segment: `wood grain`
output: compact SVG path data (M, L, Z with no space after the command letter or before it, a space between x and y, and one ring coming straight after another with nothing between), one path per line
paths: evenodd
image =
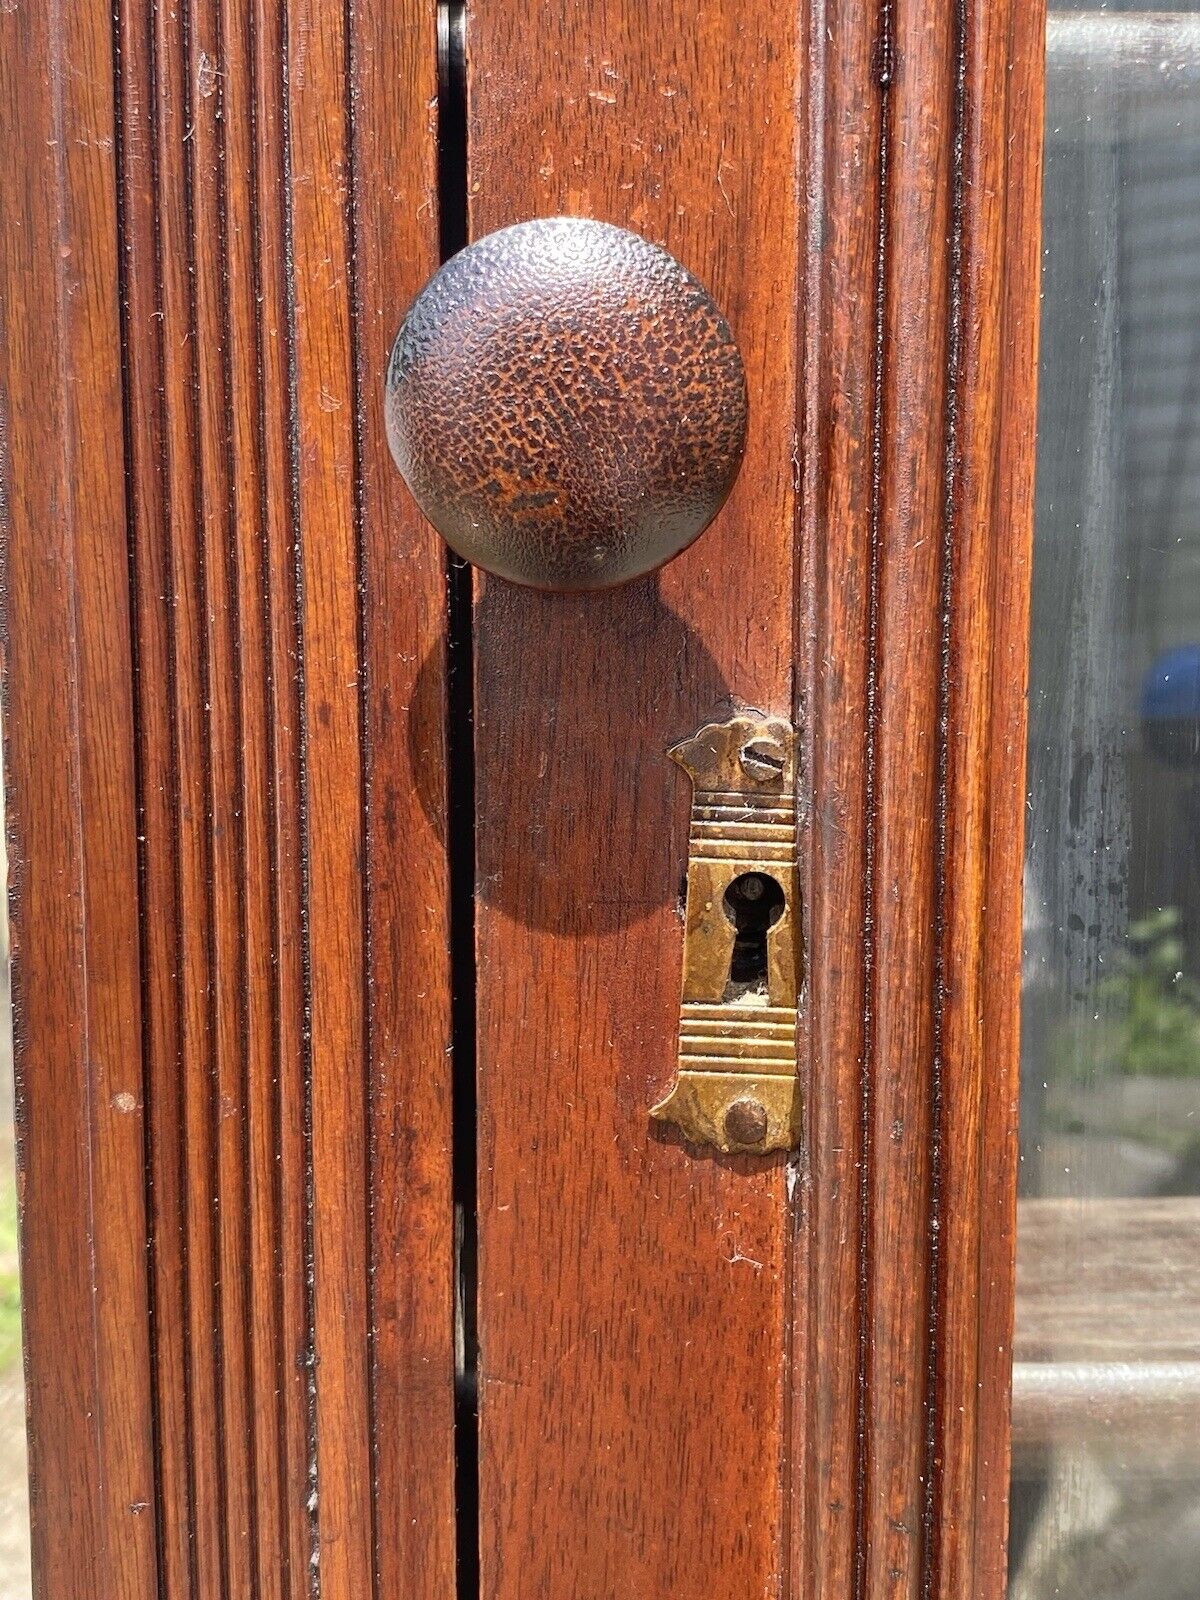
M732 326L746 363L752 417L743 472L723 513L696 546L654 579L591 597L547 597L488 581L476 605L480 1162L480 1377L482 1590L488 1597L777 1594L784 1563L782 1492L788 1243L786 1172L781 1160L712 1158L652 1133L648 1112L673 1077L681 960L678 890L685 867L689 793L664 752L738 698L768 713L791 712L793 648L791 590L799 195L793 114L800 64L795 16L778 8L589 0L576 6L499 4L472 8L469 19L471 222L474 235L527 216L571 212L631 227L672 251L709 289Z
M3 276L22 331L5 330L9 606L7 672L16 872L43 886L16 906L23 1062L34 1498L48 1509L36 1549L37 1593L275 1597L382 1593L445 1594L453 1563L453 1274L449 1191L449 977L444 833L444 561L438 544L393 491L382 428L382 376L400 302L436 265L435 29L432 8L347 7L314 26L307 7L197 0L175 11L128 2L116 12L84 4L42 34L7 13L5 62L44 129L10 142L19 194ZM77 1184L65 1180L63 1127L88 1127ZM43 149L67 151L47 187ZM63 1385L63 1340L79 1349ZM47 382L45 338L60 352Z
M792 1275L793 1321L784 1338L794 1395L781 1435L791 1530L775 1581L818 1594L998 1594L1003 1581L1007 1328L1011 1316L1013 1147L1030 420L1035 364L1039 16L1025 9L894 4L876 12L828 3L774 32L793 54L807 221L793 266L765 268L753 242L764 204L737 218L745 266L796 276L803 358L786 380L799 391L800 576L791 651L813 742L800 787L814 819L809 863L808 1168L794 1237L782 1206L759 1224ZM614 1013L668 1005L643 961L623 976L596 903L607 885L581 837L592 814L638 883L651 883L646 837L619 832L634 791L643 828L657 833L669 813L645 768L663 688L653 629L635 593L559 611L491 586L479 601L483 1204L484 1484L499 1496L483 1543L497 1549L494 1584L603 1585L618 1558L644 1560L641 1524L616 1537L592 1467L585 1498L558 1499L550 1476L572 1482L609 1421L608 1373L582 1370L612 1340L599 1307L595 1351L579 1352L598 1218L619 1211L633 1251L659 1247L666 1223L623 1199L640 1130L618 1121L618 1178L585 1145L581 1116L611 1124ZM638 119L650 91L673 102L675 15L628 30L598 4L571 25L495 12L472 21L475 231L558 207L611 217L680 247L698 223L669 105L649 143ZM710 540L663 576L673 606L723 659L747 566L791 558L781 547L725 553L742 529L735 503ZM689 159L730 143L738 106L704 102L704 66L685 81L704 118L687 126ZM633 1261L620 1280L643 1351L642 1321L683 1326L667 1279L643 1291ZM747 1303L722 1322L722 1379L741 1340L771 1352L773 1312ZM582 787L554 765L562 725L606 728L602 764L584 743ZM754 1583L704 1523L678 1529L725 1582ZM556 40L516 106L512 69L524 25ZM678 1451L694 1433L686 1392L655 1421L655 1446ZM644 1474L649 1447L624 1428L612 1472ZM620 625L640 653L616 679L603 633ZM735 80L749 97L754 36L742 36ZM758 160L763 192L777 193L769 128ZM701 588L715 574L727 606L714 618ZM686 1587L684 1570L664 1565L646 1581ZM633 694L643 699L631 734L616 720ZM521 1333L535 1303L544 1308L534 1345ZM758 380L789 363L777 341ZM562 1532L537 1549L530 1530L541 1523ZM571 1077L564 1091L542 1063L561 1063ZM702 671L679 693L704 699ZM718 292L721 268L694 263ZM620 955L635 942L622 913ZM519 1440L541 1441L536 1466ZM725 691L754 697L723 672Z
M359 509L363 556L364 731L367 767L368 974L370 1039L372 1424L378 1596L443 1597L453 1593L455 1562L453 1367L453 1240L446 781L446 575L444 546L414 507L385 449L384 379L391 346L407 305L426 280L438 248L436 117L437 71L433 6L412 4L401 16L392 0L361 1L352 8L350 78L353 124Z
M801 1060L807 1024L807 1173L797 1263L793 1287L792 1428L797 1469L792 1486L793 1594L817 1597L851 1595L860 1579L862 1504L866 1483L861 1443L867 1346L865 1308L868 1045L872 1025L866 992L874 956L868 821L875 803L874 771L867 768L877 610L877 521L873 509L879 419L879 357L876 335L880 279L883 93L879 81L876 19L857 4L809 5L805 157L812 205L805 242L804 387L802 393L800 565L798 575L798 701L813 816L806 888L808 1005L801 1024Z
M751 432L740 483L709 534L659 576L604 596L545 596L483 581L476 588L481 1556L487 1598L730 1595L1000 1600L1009 1430L1022 783L1037 285L1041 8L1012 1L808 0L805 7L498 0L469 12L471 229L564 210L617 222L665 245L708 285L738 336L750 380ZM389 340L437 258L435 7L362 0L315 15L306 0L192 0L178 8L0 10L6 180L0 192L6 740L11 789L21 1159L38 1595L445 1597L455 1580L444 554L387 463L381 396ZM799 1024L807 1135L798 1159L712 1158L648 1121L674 1070L688 794L665 749L738 702L797 721L806 980Z
M0 87L8 136L0 196L0 466L2 490L6 771L13 938L18 1127L34 1557L38 1594L143 1600L156 1584L156 1534L144 1158L145 1137L136 845L137 808L124 484L111 25L105 7L83 4L70 10L11 8L0 14Z
M946 1600L967 1590L988 1600L1006 1591L1015 1259L1026 732L1040 268L1045 15L1041 4L968 8L963 29L961 402L956 431L960 460L955 538L959 549L951 590L947 768L945 1000L942 1145L947 1155L940 1221L945 1254L934 1491L938 1591Z
M1020 877L1031 419L1035 371L1036 263L1041 18L1026 8L896 6L884 12L885 37L874 58L881 85L877 465L873 496L875 586L866 782L869 949L864 1133L863 1300L864 1349L857 1592L873 1595L1003 1593L1008 1359L1010 1346L1020 919Z
M813 1459L796 1485L795 1564L812 1594L998 1596L1003 1592L1012 1275L1025 670L1039 202L1041 19L1035 8L893 4L873 15L836 3L814 8L814 75L824 74L810 98L825 223L806 273L810 371L805 406L805 526L825 533L805 542L804 574L813 642L807 702L814 706L810 1101L811 1239L809 1279L797 1278L796 1433L811 1432ZM875 306L873 340L863 329L865 305Z

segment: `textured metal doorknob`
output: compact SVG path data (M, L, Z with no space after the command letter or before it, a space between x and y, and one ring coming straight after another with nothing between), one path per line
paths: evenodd
M514 581L547 589L583 590L617 585L662 565L693 541L716 515L735 480L744 447L747 407L743 364L730 329L705 289L670 254L627 230L585 219L558 217L518 224L480 239L443 265L414 302L395 343L387 377L387 426L393 456L421 509L455 551L474 564Z

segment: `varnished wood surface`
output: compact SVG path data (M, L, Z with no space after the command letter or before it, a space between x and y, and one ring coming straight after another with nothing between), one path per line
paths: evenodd
M3 475L6 797L11 872L19 1179L24 1222L22 1286L26 1332L33 1549L39 1596L73 1595L141 1600L155 1591L157 1534L145 1184L133 688L124 492L111 17L102 5L81 5L68 12L25 7L0 13L0 90L6 134L0 200L2 359L0 470Z
M794 1457L791 1516L793 1593L825 1599L857 1593L863 1560L865 1311L866 1091L870 1018L866 1003L872 918L868 870L868 821L876 793L866 768L876 622L876 525L872 510L877 435L882 105L875 21L855 4L808 7L804 155L818 203L806 231L804 347L800 448L802 524L797 581L801 785L812 798L805 892L808 1003L800 1012L800 1055L809 1061L805 1084L809 1174L796 1223L791 1392Z
M928 1556L931 1591L949 1600L964 1593L1000 1598L1007 1586L1007 1502L1015 1231L1027 661L1029 630L1040 251L1044 8L1016 0L1008 5L968 5L963 12L955 97L961 150L955 162L957 306L953 327L953 403L948 411L942 764L946 794L940 823L942 952L934 986L937 1027L935 1110L938 1157L932 1383L935 1408L928 1434Z
M1000 1595L1004 1592L1020 924L1021 819L1039 193L1041 18L1038 7L898 5L866 20L855 5L820 7L813 52L826 77L810 98L824 169L826 230L810 249L807 324L816 364L805 393L805 592L810 596L812 737L811 1276L797 1283L809 1370L796 1363L797 1437L807 1430L815 1457L797 1489L796 1564L815 1595Z
M434 9L356 5L314 21L305 5L196 3L170 10L130 2L115 12L83 3L52 27L27 7L5 13L6 145L3 373L7 430L7 689L31 1434L38 1596L279 1596L445 1595L453 1582L453 1327L444 740L444 553L392 481L382 427L382 376L400 309L437 263Z
M366 753L367 977L369 1053L369 1278L371 1474L374 1487L375 1600L398 1595L441 1600L452 1592L455 1566L452 1357L454 1217L450 1194L451 1110L446 783L446 601L444 548L415 509L384 447L384 377L395 331L438 250L435 7L415 0L360 0L351 10L350 54L353 113L357 482L364 585L361 618L364 664L362 724Z
M708 715L706 674L665 679L655 615L637 590L573 609L484 587L478 608L480 715L484 1548L495 1592L599 1591L632 1559L651 1592L781 1583L785 1593L1000 1596L1004 1582L1025 651L1036 298L1041 19L1037 8L890 5L877 15L834 3L773 31L776 56L794 52L803 249L770 262L743 246L754 284L733 325L794 271L802 353L789 410L764 413L752 390L790 362L782 339L751 355L753 474L775 458L792 419L801 502L797 555L758 532L776 512L760 475L751 530L736 498L708 540L663 576L663 594L719 660L722 691L761 696L760 642L742 631L743 594L774 560L776 593L797 569L796 707L812 742L800 784L808 858L808 1163L794 1188L794 1219L765 1174L755 1239L790 1275L790 1415L780 1426L785 1542L776 1565L725 1543L726 1468L708 1476L701 1506L685 1493L670 1537L656 1537L660 1451L686 1476L697 1425L677 1377L692 1316L722 1314L707 1387L723 1416L747 1379L738 1351L774 1360L774 1309L680 1300L669 1270L705 1236L679 1237L654 1151L639 1156L638 1098L671 1017L666 916L648 962L622 885L653 886L672 807L650 763L668 702ZM473 192L475 230L565 205L660 236L722 296L740 279L718 251L726 227L709 185L724 189L738 106L708 101L708 64L750 96L759 36L751 27L721 49L726 10L704 8L701 65L675 86L678 16L656 13L629 29L600 3L570 21L498 7L473 19ZM773 123L759 139L750 216L730 197L740 234L780 208ZM694 1158L689 1187L714 1221L757 1189ZM605 1261L588 1253L619 1215L627 1341L617 1340ZM645 1512L615 1523L613 1481L646 1480ZM574 778L555 760L562 727L585 733ZM536 34L540 66L518 96L511 64ZM757 1415L754 1449L775 1460L775 1436ZM623 1070L619 1042L640 1026L638 1062ZM653 92L663 98L651 137L641 121ZM595 909L604 891L618 901L611 928ZM597 1117L618 1148L593 1151ZM599 761L585 734L606 727Z
M528 216L569 211L628 226L666 247L707 286L730 323L747 367L751 420L742 474L714 527L657 578L589 597L547 597L483 581L476 603L479 939L481 1543L484 1593L495 1600L778 1593L783 1567L788 1248L785 1160L719 1157L687 1149L648 1118L674 1075L681 964L680 883L686 865L689 789L665 751L739 700L784 716L792 708L793 414L798 367L795 285L802 232L792 110L799 83L799 40L793 11L660 0L640 7L588 0L579 5L478 5L469 12L471 223L475 235Z
M732 0L494 4L469 11L471 229L564 210L620 223L666 245L711 288L746 357L752 417L744 472L712 531L661 575L607 595L554 598L480 580L476 592L481 1554L487 1600L709 1595L998 1600L1003 1590L1011 1324L1024 677L1035 351L1041 17L1038 5L831 1L749 11ZM388 342L436 259L434 7L364 0L343 10L195 0L178 10L84 0L51 20L23 7L0 12L9 138L2 185L6 674L38 1595L441 1597L453 1591L452 1298L443 553L386 460L381 393ZM797 721L806 982L799 1018L806 1142L794 1162L691 1151L647 1117L674 1071L688 793L665 749L738 701Z

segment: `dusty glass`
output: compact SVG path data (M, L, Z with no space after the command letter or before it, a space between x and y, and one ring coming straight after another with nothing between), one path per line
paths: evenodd
M1030 707L1010 1597L1022 1600L1196 1600L1200 1585L1200 16L1113 8L1104 12L1055 9L1048 33L1045 235Z

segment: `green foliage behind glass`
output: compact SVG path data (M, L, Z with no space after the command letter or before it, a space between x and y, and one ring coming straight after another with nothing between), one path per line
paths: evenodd
M17 1194L15 1177L11 1170L0 1167L0 1374L4 1373L21 1358L21 1319L19 1274L17 1260Z
M1185 953L1180 931L1180 913L1168 906L1131 925L1128 944L1115 971L1094 986L1096 1021L1082 1030L1072 1029L1073 1036L1064 1054L1072 1076L1091 1077L1100 1074L1171 1077L1200 1076L1200 985L1183 971Z

